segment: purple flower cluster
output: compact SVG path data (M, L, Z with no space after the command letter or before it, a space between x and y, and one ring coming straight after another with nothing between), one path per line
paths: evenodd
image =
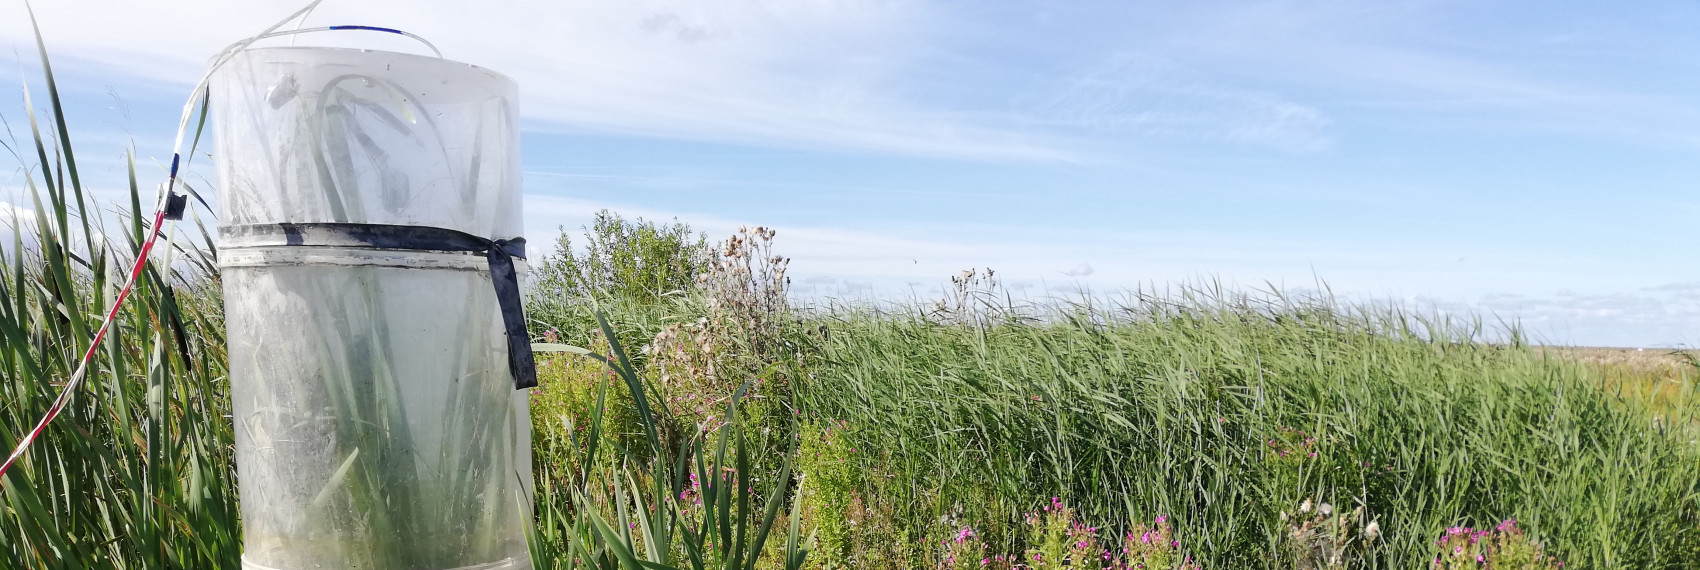
M679 501L682 503L690 503L698 506L702 506L701 493L701 485L698 475L694 472L689 474L689 487L679 493Z
M1284 426L1279 426L1277 437L1266 441L1268 448L1267 454L1273 459L1283 459L1291 457L1303 459L1317 457L1317 448L1318 439L1301 430Z
M1180 541L1175 537L1167 516L1157 516L1150 525L1136 524L1121 537L1120 548L1116 548L1114 537L1101 537L1101 528L1089 525L1076 519L1076 513L1057 497L1052 497L1050 503L1027 515L1029 549L1018 568L1035 570L1056 568L1118 570L1171 570L1177 568L1184 570L1197 570L1190 558L1180 553Z
M1440 570L1490 569L1519 569L1560 570L1564 565L1562 561L1543 552L1543 547L1534 541L1518 527L1515 519L1506 519L1491 529L1478 529L1462 526L1448 527L1434 543L1437 553L1431 563L1431 567Z

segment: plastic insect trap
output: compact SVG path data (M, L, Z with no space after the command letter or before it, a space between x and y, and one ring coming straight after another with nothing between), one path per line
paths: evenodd
M525 540L531 494L529 422L525 389L536 383L517 276L524 270L515 83L495 72L441 58L355 49L250 47L259 39L309 32L358 29L418 37L388 28L341 26L276 31L286 23L311 13L317 0L287 19L219 53L184 110L170 171L140 253L78 366L47 413L0 466L0 475L13 466L70 400L168 220L181 218L187 195L177 193L182 143L197 109L211 108L221 207L218 254L222 277L246 570L492 570L531 567Z
M516 276L523 265L516 85L496 72L439 58L355 49L274 47L239 50L211 74L207 85L221 208L218 255L223 283L246 569L530 569L524 531L531 507L530 428L525 390L536 382Z

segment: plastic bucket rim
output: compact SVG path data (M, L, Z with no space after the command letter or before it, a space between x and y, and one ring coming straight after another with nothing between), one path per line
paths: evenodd
M264 52L295 51L309 51L351 53L366 53L391 56L453 66L460 66L489 75L505 83L511 88L517 88L517 82L506 74L487 67L448 58L379 49L341 47L328 46L269 46L246 48L235 54L231 55L231 59L249 54ZM209 64L217 60L216 56Z

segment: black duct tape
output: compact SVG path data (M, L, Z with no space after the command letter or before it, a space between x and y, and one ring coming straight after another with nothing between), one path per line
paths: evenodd
M165 219L176 221L183 219L187 204L187 196L172 192L166 197L165 212Z
M231 227L222 229L220 234L225 237L260 238L281 238L279 245L310 246L365 247L381 249L480 253L486 257L507 337L509 367L517 390L537 386L535 360L532 352L514 258L525 259L525 239L520 237L494 240L451 229L422 226L344 223L283 223Z

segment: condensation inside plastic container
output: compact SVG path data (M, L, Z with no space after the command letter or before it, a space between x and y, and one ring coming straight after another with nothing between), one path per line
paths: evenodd
M267 48L243 51L215 72L210 88L216 134L222 225L291 222L344 222L444 227L494 239L521 235L518 131L515 84L499 74L466 64L405 54L330 48Z
M361 568L384 569L530 568L524 535L530 509L530 430L524 391L516 391L507 366L505 336L490 277L481 256L434 253L353 252L307 246L221 249L246 568L257 569ZM444 227L496 239L520 236L518 143L513 84L497 74L460 63L400 54L324 48L272 48L244 52L213 75L212 97L223 226L299 222L353 222Z

